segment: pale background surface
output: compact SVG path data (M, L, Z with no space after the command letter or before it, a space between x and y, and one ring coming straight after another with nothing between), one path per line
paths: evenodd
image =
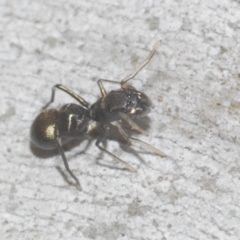
M0 0L0 103L0 142L1 148L0 163L0 239L144 239L171 240L210 239L240 240L240 130L239 126L240 102L239 84L240 78L240 2L231 0L219 1L162 1L158 0L136 1L112 1L108 0L92 1L78 0L60 1ZM134 174L119 170L110 157L100 153L93 141L84 154L80 154L86 145L86 140L66 153L72 170L81 182L84 191L80 192L68 183L72 181L67 174L61 174L57 167L66 173L60 155L55 155L45 158L32 154L29 143L29 131L31 123L42 107L50 98L51 87L58 82L71 88L92 103L101 95L96 83L99 77L120 80L141 62L159 39L163 41L161 46L149 65L131 83L150 96L155 106L150 115L149 137L140 137L167 153L170 157L162 158L140 152L141 159L130 152L124 151L124 146L114 141L108 141L108 148L135 167L139 173ZM63 93L58 92L54 107L73 101ZM117 86L108 86L109 90Z

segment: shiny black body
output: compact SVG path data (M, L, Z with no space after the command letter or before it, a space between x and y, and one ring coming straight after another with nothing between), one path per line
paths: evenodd
M142 117L147 115L150 111L152 105L150 100L143 92L137 91L133 86L128 86L128 88L126 89L113 90L109 92L106 96L101 97L98 101L91 106L89 110L91 119L95 120L95 121L104 123L109 122L117 121L121 119L118 113L120 112L125 114L129 116L138 117Z
M67 104L58 109L48 109L41 112L35 119L31 127L30 134L31 140L33 144L37 147L41 149L47 150L58 149L62 157L65 167L68 172L76 182L78 188L81 190L81 186L79 180L75 176L70 169L64 152L61 145L63 145L71 140L76 138L81 137L82 133L87 132L90 119L89 117L88 110L83 107L83 106L75 104Z
M59 137L61 140L62 145L79 136L83 133L87 131L88 124L90 119L87 116L87 110L80 106L75 104L67 104L59 109L50 109L42 111L35 119L31 127L30 135L32 143L39 148L47 150L57 149L57 143L56 139Z

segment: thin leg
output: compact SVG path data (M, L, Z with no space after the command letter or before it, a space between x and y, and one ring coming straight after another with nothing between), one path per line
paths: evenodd
M126 83L130 80L134 78L141 70L142 69L147 65L159 47L161 43L161 41L158 41L154 46L152 50L147 57L139 67L132 73L124 78L121 82L122 87L124 88Z
M82 190L81 185L79 181L72 172L69 167L65 154L62 148L61 139L60 137L57 137L57 147L62 157L65 167L67 171L75 181L76 183L76 185L78 189L79 190L81 191Z
M103 82L106 82L116 84L122 84L118 81L105 79L99 79L98 81L98 85L100 89L102 96L103 97L107 95L107 93L103 85Z
M134 130L146 136L148 136L148 133L140 127L129 117L125 114L120 112L118 113L120 117L128 123L132 128Z
M41 109L46 109L52 102L53 104L53 102L55 98L55 92L57 88L63 91L68 94L76 100L83 106L88 109L90 106L90 104L77 94L72 91L68 88L60 84L58 84L54 86L53 85L51 98L50 101Z
M125 165L126 169L130 171L131 172L136 172L136 170L130 165L126 162L122 160L101 146L100 145L101 142L105 139L106 139L109 129L109 127L108 126L104 126L104 129L102 133L96 142L96 146L101 150L109 155L115 160Z
M99 79L98 81L98 85L100 89L102 96L103 97L104 97L108 94L107 93L102 83L103 79Z
M115 127L116 125L118 129L120 134L129 142L132 143L138 143L142 148L146 149L151 152L160 156L164 157L168 156L167 155L158 149L149 144L142 141L138 139L130 137L128 135L124 130L122 126L118 123L115 123Z
M103 97L107 95L105 88L104 88L102 83L103 81L106 82L116 84L121 84L122 88L123 88L127 87L123 85L127 84L125 83L127 82L136 76L141 70L143 68L147 65L159 47L161 43L161 41L159 41L154 45L153 49L141 65L132 73L126 77L120 82L119 82L115 80L103 79L99 79L98 82L99 87L102 95Z

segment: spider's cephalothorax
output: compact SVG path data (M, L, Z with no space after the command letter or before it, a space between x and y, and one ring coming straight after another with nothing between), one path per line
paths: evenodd
M128 86L128 88L126 89L114 90L110 91L107 95L102 97L95 103L90 107L90 115L93 120L100 122L111 122L116 121L121 119L119 113L123 113L129 116L134 117L142 117L147 115L150 111L152 104L149 98L143 92L137 91L133 86Z

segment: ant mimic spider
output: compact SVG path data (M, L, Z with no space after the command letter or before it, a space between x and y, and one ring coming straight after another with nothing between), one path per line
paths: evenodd
M155 45L151 52L139 67L131 74L126 77L120 82L121 88L118 90L113 90L107 93L102 82L119 83L117 81L102 79L98 80L98 85L100 89L102 97L97 101L91 105L76 93L64 86L60 84L55 85L52 89L52 93L50 101L43 107L43 111L37 116L32 125L30 134L32 143L39 148L46 150L57 149L61 155L66 169L67 171L75 181L78 189L81 189L80 182L70 169L64 152L62 146L63 145L71 140L79 137L84 133L88 133L91 120L99 122L102 128L102 131L95 144L102 151L109 155L114 159L124 165L126 169L132 172L136 172L136 170L130 165L101 146L101 143L106 139L111 126L116 126L121 136L129 143L138 143L141 147L161 156L166 156L164 153L152 146L138 139L130 137L126 132L121 124L122 119L129 124L131 128L143 134L147 133L132 120L132 117L140 118L148 114L152 105L150 100L144 93L137 90L132 86L127 84L127 82L135 77L139 72L151 59L159 47L160 41L155 44ZM55 93L56 89L60 89L75 99L80 105L70 103L65 105L59 109L49 109L45 110L55 99Z

